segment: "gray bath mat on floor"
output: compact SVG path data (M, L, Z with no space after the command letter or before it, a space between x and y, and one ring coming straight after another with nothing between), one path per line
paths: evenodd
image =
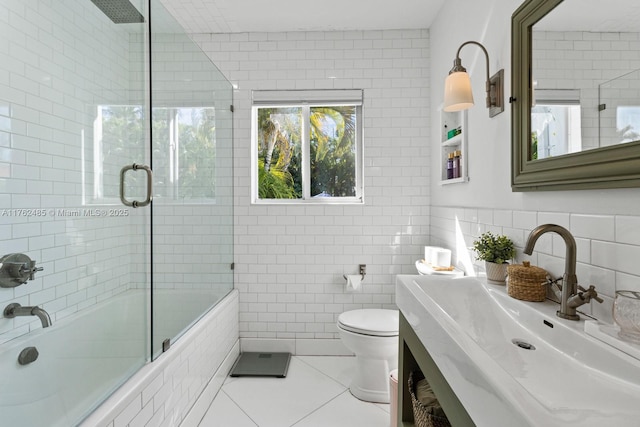
M275 377L282 378L286 377L291 356L290 353L247 352L246 352L241 354L232 369L230 375L231 377L250 376L256 376Z

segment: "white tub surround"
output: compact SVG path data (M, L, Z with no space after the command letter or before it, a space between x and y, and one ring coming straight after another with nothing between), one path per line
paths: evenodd
M92 414L85 420L81 427L107 427L133 425L167 427L176 427L185 419L192 423L204 411L200 405L212 400L227 374L231 362L239 355L238 338L238 292L234 290L205 315L165 353L153 362L147 364L109 398ZM193 414L187 415L201 394L204 400L192 409Z

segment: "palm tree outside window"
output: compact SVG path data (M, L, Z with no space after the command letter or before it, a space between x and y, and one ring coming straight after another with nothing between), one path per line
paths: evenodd
M254 203L268 202L341 203L363 203L362 180L362 90L350 91L329 90L325 91L255 91L252 120L254 163L253 178Z

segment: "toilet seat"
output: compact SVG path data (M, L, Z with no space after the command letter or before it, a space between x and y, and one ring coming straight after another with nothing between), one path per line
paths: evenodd
M397 310L379 309L360 309L344 312L338 318L338 327L342 329L353 333L372 336L387 337L399 336L399 315Z

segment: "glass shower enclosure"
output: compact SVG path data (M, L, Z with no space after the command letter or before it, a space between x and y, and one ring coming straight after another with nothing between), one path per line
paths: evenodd
M143 366L158 357L233 288L232 86L157 0L0 0L0 245L0 412L4 424L15 426L75 426Z
M640 68L626 73L608 81L598 85L599 120L598 124L599 138L599 146L603 147L636 141L640 140L640 84Z

